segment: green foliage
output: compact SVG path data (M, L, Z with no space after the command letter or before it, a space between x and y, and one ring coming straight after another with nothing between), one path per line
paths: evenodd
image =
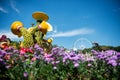
M20 28L20 30L24 39L21 44L22 44L22 47L30 47L34 45L33 37L32 36L27 30L27 28L26 30L23 26L23 28Z
M20 47L20 45L19 47L20 43L16 41L11 41L10 46L12 46L16 49L19 49Z
M35 42L40 45L41 45L43 39L42 36L42 32L38 31L36 31L34 35L35 35L35 39L36 41Z

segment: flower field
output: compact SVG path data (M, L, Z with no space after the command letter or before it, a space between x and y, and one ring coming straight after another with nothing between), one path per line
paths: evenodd
M17 49L10 47L4 49L0 49L0 79L3 80L10 80L8 79L17 80L119 80L120 78L120 52L119 52L112 50L100 51L100 52L93 50L92 50L88 53L84 53L76 51L66 49L62 47L53 47L50 53L49 54L45 52L44 51L43 49L36 44L33 46L35 47Z

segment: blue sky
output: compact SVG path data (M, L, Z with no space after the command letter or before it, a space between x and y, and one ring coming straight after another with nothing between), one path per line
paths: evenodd
M49 18L48 22L53 26L53 32L51 32L47 33L47 38L52 37L54 41L53 40L53 44L57 44L57 45L66 47L67 48L72 48L76 40L83 38L89 40L89 42L97 42L101 45L120 46L120 41L119 37L120 31L120 1L118 0L0 0L0 35L5 34L10 38L13 40L20 40L23 38L19 38L11 33L10 29L10 25L15 21L18 20L22 22L26 28L29 28L31 25L31 23L35 23L36 22L32 17L32 13L36 11L46 12L44 13L48 14ZM89 43L88 45L85 46L89 46ZM78 44L80 44L79 41Z

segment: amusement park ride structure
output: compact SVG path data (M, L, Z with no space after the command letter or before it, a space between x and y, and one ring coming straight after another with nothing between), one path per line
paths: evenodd
M81 39L77 39L74 43L73 46L73 50L76 50L74 51L78 50L82 50L86 48L91 48L93 45L91 41L85 38L79 38Z

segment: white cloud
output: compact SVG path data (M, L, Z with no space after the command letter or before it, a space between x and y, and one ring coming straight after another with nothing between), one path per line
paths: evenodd
M53 34L48 36L49 37L70 37L79 35L90 34L94 32L94 31L95 30L91 29L81 28L83 29L78 29L65 32L57 32Z
M56 26L52 32L55 33L57 32L57 28Z
M0 6L0 11L4 13L8 13L6 10L1 7Z
M6 35L8 39L9 37L11 40L18 41L23 39L23 37L19 38L18 37L18 36L13 34L12 32L8 31L0 31L0 38L2 35Z
M17 9L15 5L15 1L14 0L10 0L10 2L12 9L16 11L18 14L20 12L19 9Z

